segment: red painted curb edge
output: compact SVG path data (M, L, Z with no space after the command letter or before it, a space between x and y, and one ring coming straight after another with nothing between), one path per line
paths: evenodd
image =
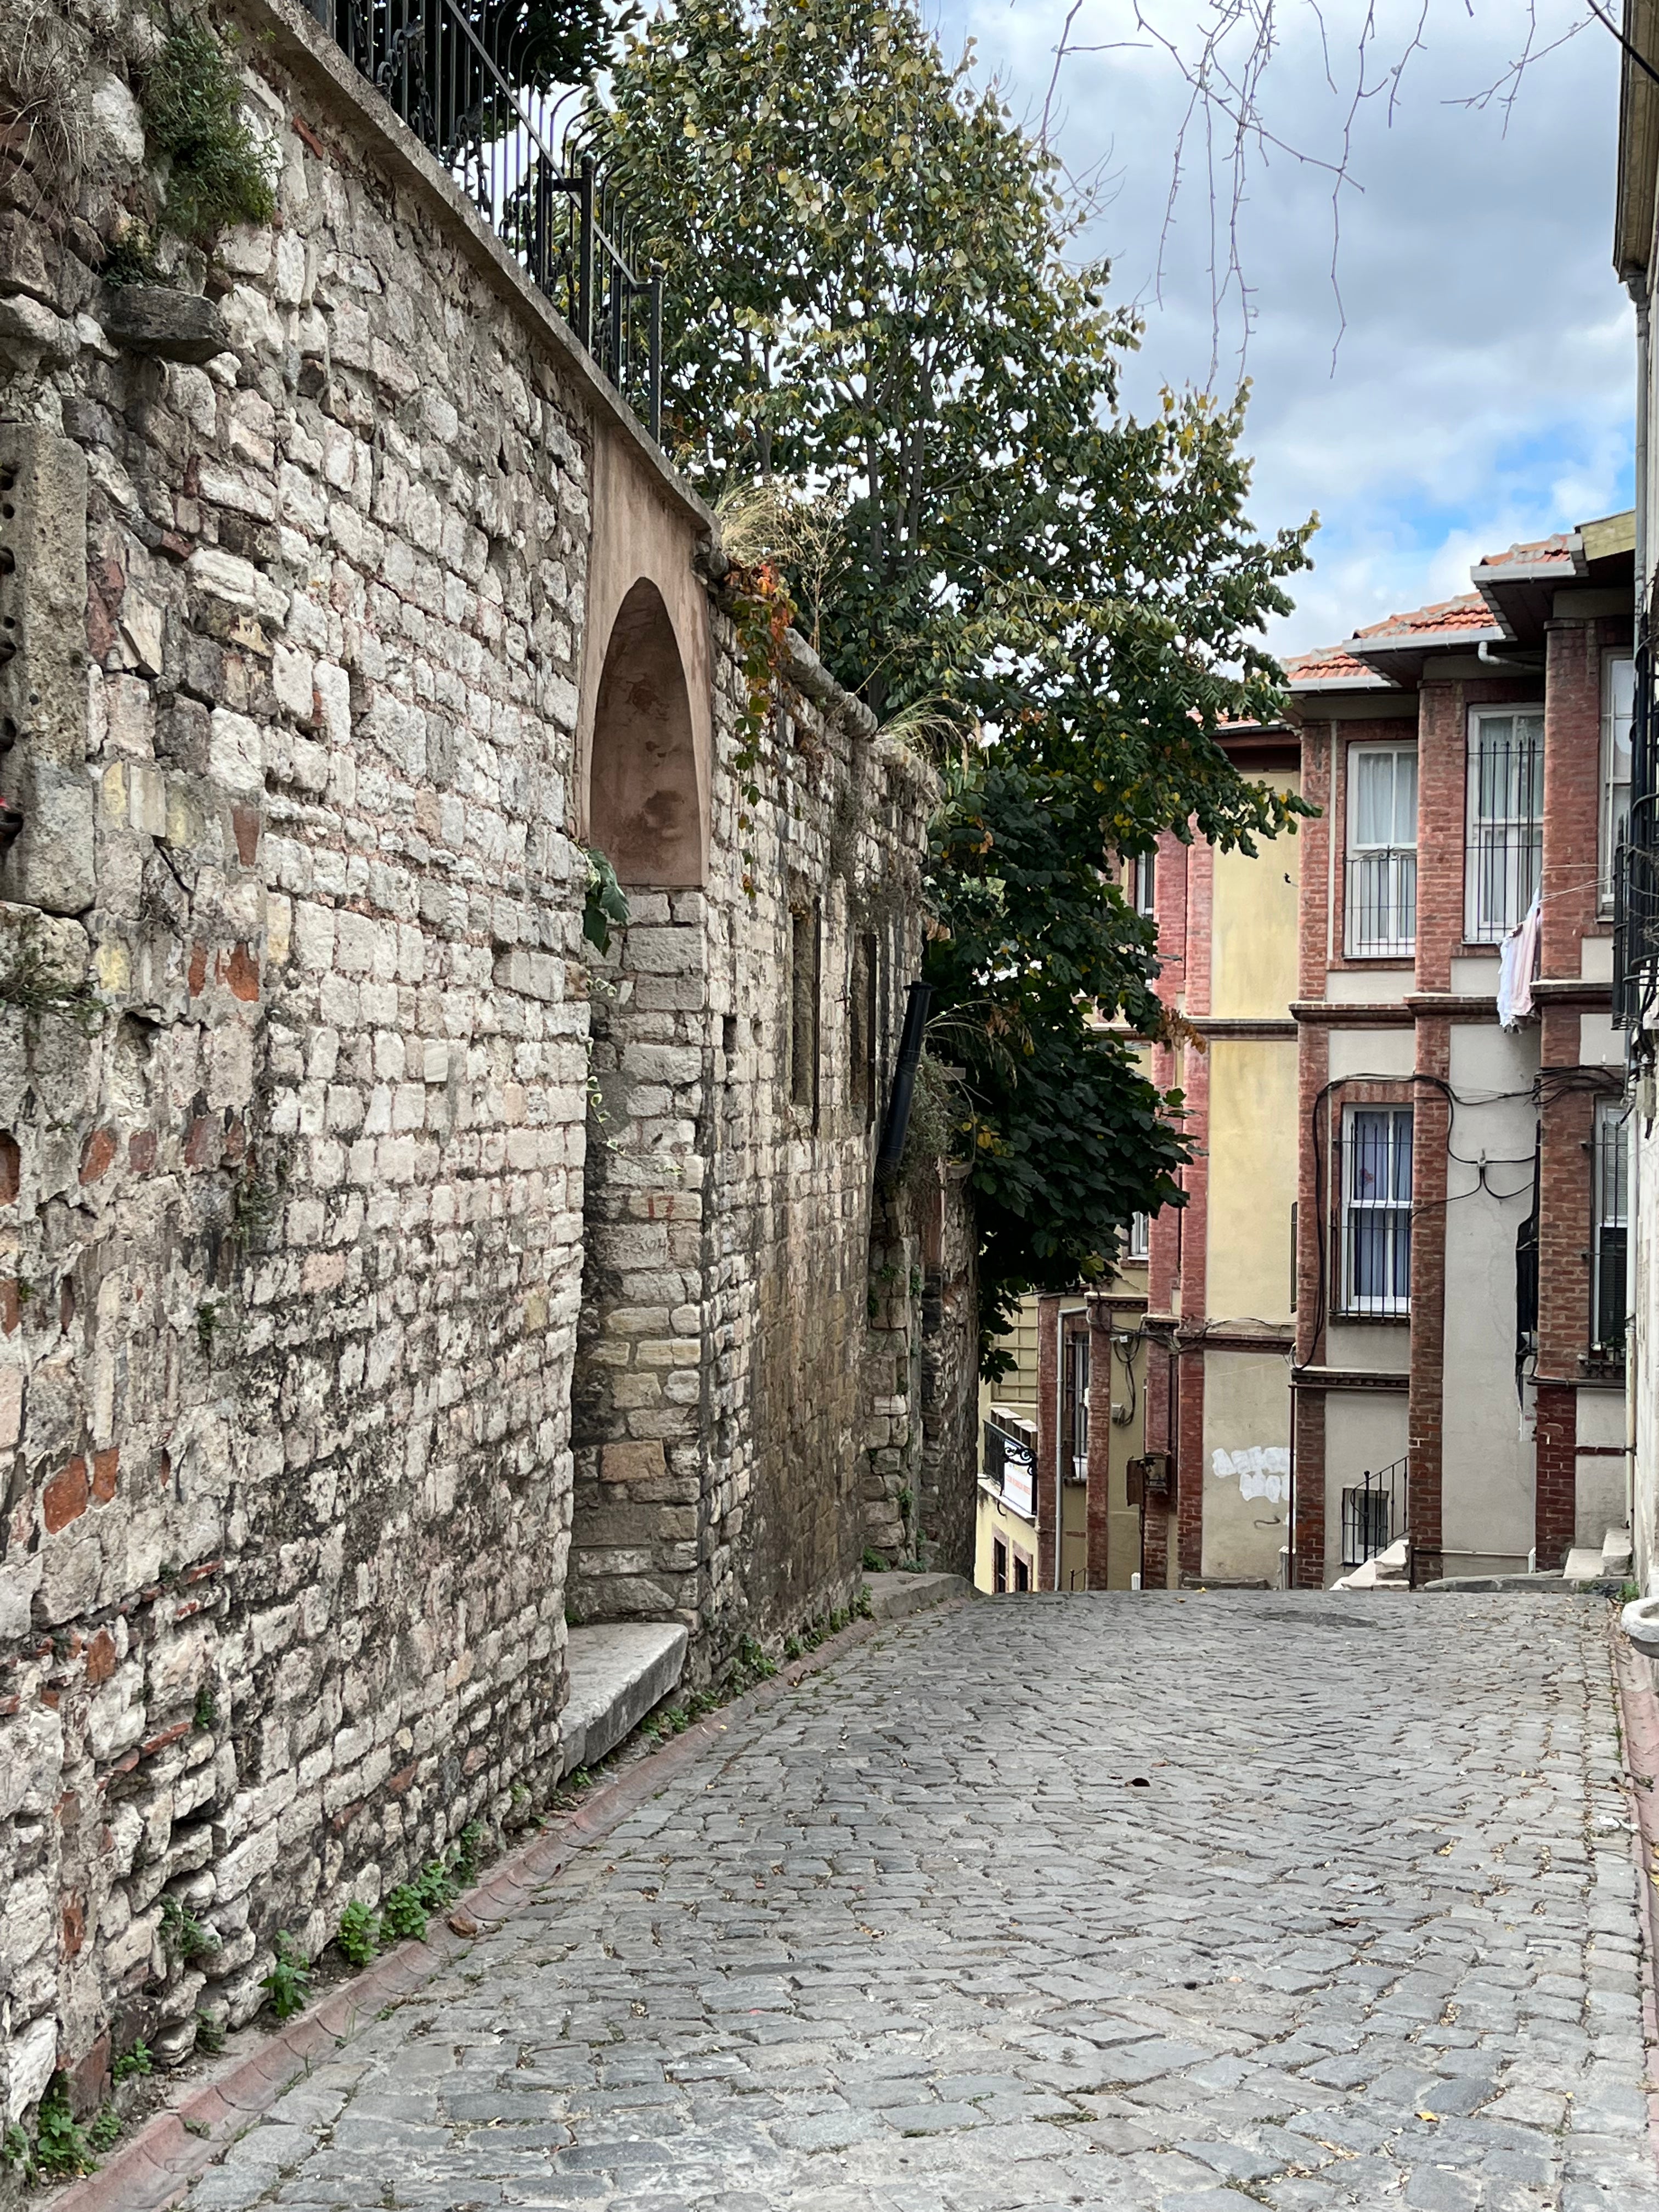
M437 1915L425 1942L404 1942L249 2051L233 2057L153 2118L94 2172L39 2201L52 2212L162 2212L318 2058L331 2057L392 1997L405 1995L470 1948L477 1938L456 1936ZM592 1790L578 1807L505 1856L451 1911L467 1910L483 1923L506 1917L560 1872L573 1854L596 1843L646 1801L661 1792L687 1765L738 1720L761 1711L877 1631L902 1628L964 1601L949 1598L941 1604L892 1621L855 1620L805 1658L710 1715Z
M1611 1614L1609 1640L1622 1733L1624 1780L1632 1810L1640 1927L1639 1966L1643 2038L1648 2062L1647 2097L1650 2150L1659 2163L1659 2081L1653 2077L1659 2063L1659 1989L1656 1984L1659 1920L1659 1698L1638 1662L1638 1656Z

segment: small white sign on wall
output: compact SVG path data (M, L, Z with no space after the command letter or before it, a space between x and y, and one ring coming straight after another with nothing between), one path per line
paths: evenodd
M1003 1501L1015 1510L1029 1517L1034 1514L1034 1496L1033 1464L1030 1455L1010 1443L1005 1448L1002 1492Z

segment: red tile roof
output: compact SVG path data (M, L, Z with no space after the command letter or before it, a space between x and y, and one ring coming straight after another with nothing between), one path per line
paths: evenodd
M1490 605L1481 594L1473 592L1411 611L1395 614L1356 631L1348 641L1292 657L1282 665L1293 688L1313 689L1322 684L1348 683L1376 672L1352 650L1360 641L1399 641L1401 645L1468 631L1498 635L1500 627ZM1575 574L1575 549L1580 542L1576 533L1563 533L1539 541L1513 544L1503 551L1484 556L1477 569L1508 567L1559 568L1564 574Z
M1285 659L1282 665L1290 683L1364 678L1374 673L1341 646L1332 646Z
M1540 541L1512 545L1504 551L1483 556L1478 567L1493 568L1511 564L1559 566L1564 571L1573 572L1575 566L1573 549L1577 533L1562 533Z
M1489 629L1494 626L1491 611L1481 595L1472 593L1406 613L1394 615L1354 633L1356 638L1370 639L1395 635L1418 636L1466 629Z

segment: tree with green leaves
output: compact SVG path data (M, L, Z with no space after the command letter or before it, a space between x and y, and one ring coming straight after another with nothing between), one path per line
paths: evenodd
M1106 304L1104 264L1073 262L1077 221L1050 161L962 62L952 67L904 0L683 0L629 38L593 118L602 152L665 267L669 302L665 435L711 497L777 479L835 529L817 532L809 614L836 676L888 718L933 702L957 731L933 843L929 891L941 931L926 956L948 1058L963 1067L956 1139L973 1165L988 1322L994 1326L1025 1287L1070 1287L1102 1272L1131 1212L1178 1201L1179 1106L1139 1076L1121 1029L1160 1035L1153 936L1110 880L1115 857L1149 851L1162 830L1247 847L1289 826L1298 804L1238 776L1214 738L1220 724L1279 712L1279 672L1259 641L1264 617L1288 609L1283 579L1305 563L1309 526L1261 540L1247 521L1242 409L1171 394L1151 422L1118 410L1116 365L1138 328Z

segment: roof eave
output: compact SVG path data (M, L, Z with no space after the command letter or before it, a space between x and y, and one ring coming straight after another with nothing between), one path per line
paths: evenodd
M1324 677L1291 678L1288 686L1292 696L1298 697L1322 693L1385 692L1396 690L1399 687L1381 672L1372 672L1364 674Z
M1652 251L1656 185L1659 180L1659 88L1626 52L1622 59L1613 262L1622 281L1648 271ZM1624 37L1648 63L1659 67L1659 0L1624 0Z

